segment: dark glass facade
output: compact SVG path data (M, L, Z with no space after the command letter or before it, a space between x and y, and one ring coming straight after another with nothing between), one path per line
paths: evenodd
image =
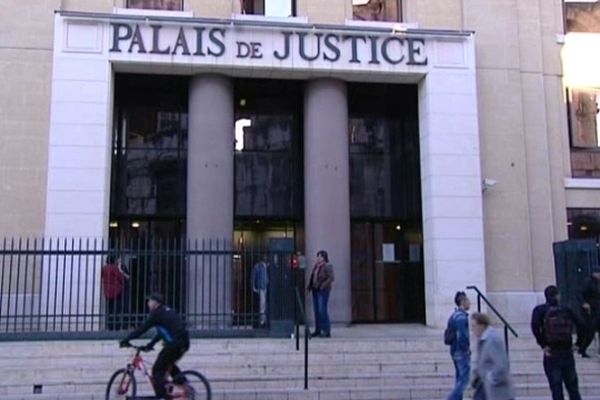
M236 80L235 88L235 218L301 220L303 216L302 138L302 82L270 80Z
M148 234L157 237L181 237L185 232L187 149L187 95L188 79L171 76L156 76L121 74L115 78L115 119L112 151L110 224L112 237L129 237Z

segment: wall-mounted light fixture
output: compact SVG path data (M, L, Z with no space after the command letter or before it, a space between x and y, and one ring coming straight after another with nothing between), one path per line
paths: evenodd
M496 186L497 182L496 180L489 178L484 178L482 181L482 191L490 190L491 189Z

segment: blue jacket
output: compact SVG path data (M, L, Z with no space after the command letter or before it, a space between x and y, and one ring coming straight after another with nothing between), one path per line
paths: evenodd
M457 309L452 315L453 324L456 330L456 340L451 344L450 349L450 353L453 355L466 354L470 354L469 319L467 312L461 309Z
M266 264L263 260L254 265L252 273L252 289L255 291L266 290L268 285L269 281Z

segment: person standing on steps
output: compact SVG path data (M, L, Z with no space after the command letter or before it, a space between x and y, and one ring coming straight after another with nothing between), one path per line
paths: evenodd
M313 307L315 322L315 329L311 335L313 337L331 337L331 332L330 321L328 311L328 303L332 285L334 278L334 273L333 266L329 263L328 254L325 250L321 250L316 254L317 260L312 270L307 287L307 291L312 292Z
M581 299L582 329L582 336L583 338L579 349L579 353L583 358L587 358L591 357L587 353L587 349L592 342L596 333L600 327L600 272L594 271L591 275L584 280L580 297Z
M538 344L543 349L543 366L550 388L553 400L564 400L563 383L567 390L570 400L581 400L578 385L578 379L573 352L577 350L581 342L581 325L578 317L569 309L559 305L560 299L558 288L551 284L544 291L546 303L536 306L533 310L531 320L531 329ZM572 337L574 326L577 330L577 344L573 348Z
M454 301L456 308L449 318L446 329L444 333L444 340L445 344L450 346L450 353L455 369L455 386L448 396L446 400L462 400L464 392L469 382L470 376L470 360L471 354L469 332L469 320L468 311L470 307L470 301L465 292L459 290L455 295Z
M263 326L267 323L267 290L269 282L268 271L268 257L264 254L260 261L255 264L252 271L252 286L254 293L259 294L259 317L260 325Z

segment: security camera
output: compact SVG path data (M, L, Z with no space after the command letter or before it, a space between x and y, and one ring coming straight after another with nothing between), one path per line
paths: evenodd
M484 178L482 182L482 190L485 190L483 191L493 188L497 183L497 181L493 179L488 178Z

